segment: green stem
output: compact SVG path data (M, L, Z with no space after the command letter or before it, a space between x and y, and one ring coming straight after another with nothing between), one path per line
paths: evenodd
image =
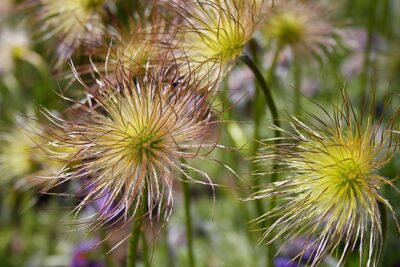
M383 257L384 259L385 245L387 234L387 213L385 204L378 202L378 204L381 220L382 239L382 246L381 257L380 257L378 266L384 266L382 261Z
M259 69L249 56L245 55L241 57L242 62L244 63L251 69L263 92L269 109L272 115L273 120L273 124L278 127L280 127L280 124L278 111L274 100L270 89L267 83ZM275 136L279 136L280 135L279 131L275 130Z
M192 219L190 209L191 211L191 203L189 185L189 184L186 177L182 182L182 186L184 198L184 203L185 219L186 229L187 245L188 251L189 267L194 267L195 265L194 255L193 248L193 244L192 223Z
M257 66L251 59L251 58L245 55L240 58L252 71L263 93L264 93L265 99L272 116L274 126L278 128L280 127L280 123L278 111L270 89L262 74ZM271 244L271 246L267 246L267 266L272 267L275 253L274 249ZM277 171L278 165L274 160L272 167L272 171L271 182L275 182L277 179ZM263 210L262 203L258 202L256 205L258 215L263 214ZM274 133L275 142L279 142L278 140L281 135L280 131L275 128ZM269 205L269 210L275 209L276 203L274 198L271 198ZM256 120L255 131L255 136L258 137L259 131L260 122ZM277 61L279 49L274 57L272 67L275 68ZM268 219L266 223L263 227L269 227L272 223L271 219ZM269 73L270 79L273 79L274 69L271 69ZM255 156L258 149L258 143L253 152Z
M110 248L108 244L107 235L107 233L105 229L102 229L100 233L102 240L102 249L104 254L104 258L106 265L106 266L110 267L114 267L115 265L113 260L109 252L110 252Z
M144 265L145 267L149 267L151 266L149 258L148 243L146 238L146 234L144 230L142 233L142 237L143 253L143 259Z
M165 253L167 261L167 263L166 261L167 266L171 266L172 267L176 266L174 256L171 248L169 243L168 236L169 231L168 226L169 225L165 224L163 232L164 243Z
M256 156L260 145L257 141L260 140L261 124L265 109L266 102L262 95L263 93L259 86L255 86L254 107L252 112L253 118L253 140L252 145L250 149L249 156ZM254 60L253 63L250 58L246 59L254 65L258 65L257 50L257 45L255 41L252 41L250 44L251 53ZM265 208L262 200L255 200L255 205L257 217L264 215ZM252 162L250 167L251 169L251 173L255 173L260 168L256 162ZM256 192L260 185L260 178L254 179L253 186L253 191ZM247 66L249 64L245 62Z
M386 36L387 39L392 38L393 30L393 23L391 23L393 20L391 5L391 1L389 0L384 0L383 5L383 12L382 16L384 19L384 33Z
M367 41L365 50L364 55L364 63L360 80L360 91L359 95L360 103L360 113L362 117L362 112L364 104L366 100L368 82L371 66L371 55L373 44L373 34L375 26L377 8L378 0L369 0L369 6L368 10L370 11L368 22L368 30Z
M272 62L268 73L268 80L267 80L270 84L274 84L275 73L276 67L278 63L279 55L281 51L281 47L279 45L275 52L273 56Z
M136 259L138 247L142 229L142 223L143 217L142 219L143 211L144 207L139 207L137 217L136 215L136 220L133 220L132 225L131 237L130 237L129 241L128 250L127 267L136 267Z
M295 59L293 68L294 86L294 113L295 115L300 116L301 114L301 95L302 97L301 90L302 83L301 74L301 68L298 60L296 60Z

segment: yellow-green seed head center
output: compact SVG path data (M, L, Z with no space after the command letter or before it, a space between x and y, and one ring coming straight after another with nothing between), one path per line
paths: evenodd
M210 29L199 34L194 39L202 45L196 48L199 52L203 56L208 59L217 58L223 62L223 63L227 63L234 60L241 55L244 45L245 41L243 34L239 30L235 29L230 29L232 26L229 25L224 28L220 28Z
M133 155L138 158L142 160L145 156L147 160L148 159L152 156L154 156L160 148L160 143L162 142L162 138L157 135L158 134L150 133L141 133L136 136L132 136L130 142L129 146L133 151Z
M358 163L354 162L354 161L350 159L338 165L338 175L344 182L348 182L350 183L364 177L364 174Z
M234 60L241 54L244 46L244 41L243 36L239 30L228 30L229 28L228 26L227 29L221 29L219 30L218 39L218 45L220 50L221 58L222 56L222 61L227 62Z
M243 45L238 43L232 43L228 45L227 45L222 53L223 61L229 61L233 60L239 56L240 56L241 53L243 48Z
M80 0L82 1L82 5L89 10L93 10L98 8L103 4L105 0Z
M271 37L275 39L282 45L294 45L301 42L302 38L303 40L304 30L303 23L293 14L282 14L272 19L269 29Z

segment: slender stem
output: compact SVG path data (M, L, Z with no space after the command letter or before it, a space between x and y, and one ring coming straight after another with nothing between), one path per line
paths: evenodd
M253 119L253 142L249 152L250 156L256 156L260 146L259 142L256 141L260 139L261 125L262 119L264 114L266 102L262 95L263 93L259 86L255 86L254 107L252 111ZM257 43L253 40L250 44L250 49L252 56L254 60L253 65L258 65L257 48ZM261 199L255 201L256 213L258 217L264 215L265 208ZM253 191L255 192L259 190L260 182L260 178L254 179L253 186ZM260 168L256 162L252 162L250 167L251 169L251 173L255 173Z
M187 245L188 251L189 267L194 267L195 265L194 254L193 249L193 245L192 224L192 219L190 209L191 211L191 203L189 185L187 178L184 177L184 179L182 182L182 186L184 198L184 203L185 219L186 229Z
M393 23L391 23L393 20L391 5L391 0L384 0L383 3L383 12L382 16L384 19L384 33L386 38L392 38L393 30Z
M136 267L136 257L140 238L142 229L142 223L143 217L142 219L143 211L144 207L139 207L138 212L136 219L137 220L133 220L132 225L131 238L130 236L128 250L127 267Z
M382 240L382 249L381 253L380 264L377 265L380 266L384 266L382 260L384 256L385 249L385 245L387 234L387 214L386 207L383 203L379 202L378 201L378 205L381 219Z
M148 243L146 238L146 234L145 231L142 231L142 238L143 254L143 259L144 265L145 267L149 267L151 266L149 258Z
M107 233L105 229L102 229L100 233L102 240L102 248L104 255L104 261L105 259L106 266L112 267L116 266L115 265L110 253L110 249L107 238Z
M273 56L272 62L268 73L268 83L273 84L274 84L275 73L276 67L278 63L279 55L281 51L281 47L279 46L278 46Z
M167 261L166 263L167 265L172 267L176 266L175 262L175 258L173 254L173 252L170 246L169 240L168 239L169 233L168 224L165 224L163 233L165 253Z
M279 118L278 111L274 100L270 89L267 83L259 69L249 56L245 55L241 57L242 62L243 62L251 69L263 92L269 109L272 115L274 125L278 127L280 127L280 123ZM275 131L275 135L278 132L278 136L281 135L279 131Z
M255 85L255 91L253 108L252 112L253 122L253 141L249 153L250 156L256 156L259 149L260 144L256 141L260 139L261 125L263 117L264 117L266 102L263 97L263 93L259 85ZM259 199L254 201L255 211L257 217L261 217L265 212L264 200ZM254 65L259 63L257 55L257 47L255 42L252 42L250 48L251 53L254 60ZM257 178L252 180L253 191L254 193L258 191L260 186L260 182L262 177ZM254 161L250 162L250 167L251 173L256 173L260 167L258 163ZM268 257L270 248L269 246L265 246L265 256ZM266 224L263 222L260 226L265 229ZM250 236L251 239L254 236ZM262 259L260 257L260 262ZM268 259L265 260L268 261Z
M373 44L373 36L375 25L377 8L378 4L378 0L369 0L369 6L368 10L370 11L368 22L368 30L367 41L365 50L364 55L364 63L362 72L360 80L360 113L362 113L363 108L366 98L367 88L371 66L371 55Z
M294 86L294 114L299 116L301 112L301 95L302 97L301 90L302 83L301 74L301 68L298 60L296 60L295 59L293 68Z
M262 115L265 109L265 101L262 95L260 88L256 88L253 113L253 121L254 125L253 136L253 141L250 153L251 156L256 156L260 146L259 142L257 142L260 138L261 123L262 119ZM265 209L262 199L258 200L255 200L255 205L257 217L263 216ZM258 179L254 179L253 185L255 193L258 189L259 191L260 181L260 176ZM260 168L256 162L252 162L250 168L251 166L251 172L254 173Z
M241 60L251 69L263 92L265 97L266 102L271 113L273 120L273 124L278 128L280 127L280 123L278 111L270 89L262 74L255 63L251 59L251 58L245 55L241 57ZM267 266L272 267L274 264L274 256L275 252L273 247L272 246L267 246ZM272 167L272 171L271 180L272 183L277 180L277 171L278 165L274 160ZM275 142L279 142L279 138L281 134L279 130L275 128L274 133ZM269 205L269 210L275 209L276 202L274 198L271 198ZM256 203L257 212L262 215L263 208L261 203ZM255 134L258 134L259 130L259 126L260 122L256 120L255 130ZM273 68L275 68L279 52L279 49L274 58L273 63ZM271 219L268 219L263 227L269 227L272 223ZM274 69L269 72L270 79L273 79ZM258 151L251 151L255 153ZM258 144L256 148L258 150Z

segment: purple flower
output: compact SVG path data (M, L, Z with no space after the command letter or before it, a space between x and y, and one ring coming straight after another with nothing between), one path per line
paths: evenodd
M275 257L274 263L275 267L298 267L303 265L299 265L297 261L292 261L292 259L287 257L277 257L276 259Z
M125 210L120 208L115 202L110 193L106 188L101 194L93 196L93 201L89 202L86 207L86 211L97 215L99 220L101 220L101 226L106 226L104 225L110 226L118 222L123 217ZM83 197L82 199L88 195L94 190L95 190L96 184L90 181L91 180L86 180L82 187L79 191L79 195Z
M70 267L105 267L104 263L95 256L95 252L96 246L99 242L95 240L89 240L81 243L75 247L72 253L72 257Z

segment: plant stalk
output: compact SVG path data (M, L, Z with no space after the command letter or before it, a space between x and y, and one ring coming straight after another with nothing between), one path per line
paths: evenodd
M142 236L142 229L143 213L144 207L139 207L138 212L136 219L137 220L133 220L132 225L131 236L129 240L128 249L127 267L136 267L136 258L139 245L139 241L141 236Z
M249 56L246 55L241 57L242 62L244 62L252 71L264 95L267 104L272 116L274 126L278 128L280 127L280 123L278 111L271 90L258 67L254 62ZM271 267L273 266L274 256L275 252L272 246L267 246L267 266ZM274 161L272 165L272 170L271 183L275 182L277 179L277 172L278 164ZM273 79L274 71L277 61L279 50L278 50L274 57L273 63L272 65L273 69L270 69L269 76L271 80ZM259 136L260 122L262 120L256 120L254 135L257 141ZM257 212L260 217L264 213L262 205L259 201L256 204ZM279 138L281 134L279 130L275 128L274 133L275 142L279 142ZM269 210L274 209L276 204L274 199L272 198L269 203ZM269 218L264 226L263 224L263 228L272 225L272 222ZM254 156L256 155L259 145L257 144L252 152ZM256 109L255 112L259 112ZM256 168L258 166L253 166Z
M367 90L370 72L372 63L371 59L371 55L373 46L373 35L375 27L376 21L376 15L378 4L378 0L369 0L369 9L368 7L369 12L368 23L367 27L368 31L366 47L364 53L364 63L361 75L360 82L360 91L359 95L361 116L362 116L363 107L366 100Z
M186 177L185 176L182 182L182 187L184 199L185 222L186 226L186 231L187 243L188 253L189 267L195 267L195 261L193 247L193 232L191 212L191 207L190 190L188 181Z
M387 212L386 207L383 203L379 202L378 201L378 205L380 214L381 222L382 240L382 250L381 252L378 266L384 266L382 260L384 258L385 246L387 235Z
M245 55L241 57L242 62L246 64L251 70L255 76L255 77L261 88L265 98L267 104L272 116L273 120L273 124L278 127L280 127L279 115L278 112L277 107L273 98L271 90L258 67L257 66L249 56ZM275 130L275 137L276 137L280 136L280 131Z
M301 91L302 83L302 77L301 68L298 60L296 60L295 59L293 68L294 88L294 114L298 116L302 115L301 114L301 99L302 95Z

